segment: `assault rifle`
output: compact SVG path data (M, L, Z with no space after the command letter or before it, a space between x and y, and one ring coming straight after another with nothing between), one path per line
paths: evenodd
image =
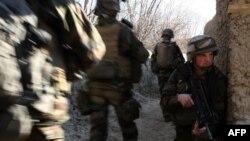
M214 140L217 136L218 138L218 129L219 131L218 123L219 119L218 116L209 102L204 89L200 81L195 81L193 76L192 74L192 70L190 64L187 64L189 72L189 82L191 86L192 92L192 98L195 104L196 110L196 114L198 119L199 125L199 127L206 127L206 133L209 140Z

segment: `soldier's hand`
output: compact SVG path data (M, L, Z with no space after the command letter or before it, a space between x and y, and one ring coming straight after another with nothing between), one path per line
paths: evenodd
M178 102L180 102L183 107L185 107L189 108L193 106L194 106L194 102L193 101L190 94L178 94L177 97Z
M194 125L192 132L194 135L202 137L205 137L205 133L206 129L205 127L200 128L197 120L196 123Z

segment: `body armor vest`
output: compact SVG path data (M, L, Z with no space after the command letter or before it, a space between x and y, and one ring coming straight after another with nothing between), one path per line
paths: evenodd
M99 27L101 26L97 26L97 28L106 46L106 55L105 53L104 59L111 60L117 62L117 63L119 67L119 77L123 79L131 79L131 62L129 57L123 56L119 53L119 42L120 32L122 28L122 25L118 24L112 24L114 25Z
M176 67L172 64L174 64L174 60L177 58L174 58L174 57L176 53L176 47L174 43L162 43L164 42L157 44L157 53L158 53L156 58L157 64L159 69L170 69Z

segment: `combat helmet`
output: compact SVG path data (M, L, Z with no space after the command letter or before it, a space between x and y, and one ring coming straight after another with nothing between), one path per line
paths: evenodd
M99 16L103 14L104 12L104 14L108 14L110 11L119 12L120 10L119 0L97 0L96 6L95 9L95 15Z
M195 55L209 52L213 52L216 56L218 52L218 48L217 48L215 40L211 37L207 35L198 35L196 36L195 36L188 41L187 56L187 60L190 61L192 60Z
M161 37L168 36L171 38L175 37L174 36L173 30L167 28L163 30Z

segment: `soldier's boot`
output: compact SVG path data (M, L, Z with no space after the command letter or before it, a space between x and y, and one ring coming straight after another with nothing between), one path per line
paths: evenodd
M137 141L138 139L138 132L135 122L124 122L120 124L122 131L124 141Z

